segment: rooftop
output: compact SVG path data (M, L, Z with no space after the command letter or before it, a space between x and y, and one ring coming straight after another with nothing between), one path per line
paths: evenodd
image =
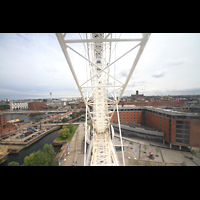
M198 113L184 112L175 110L172 108L173 109L168 109L156 107L150 106L138 106L130 105L125 107L119 106L118 105L119 111L127 111L142 110L146 110L152 112L157 112L159 114L163 114L173 116L181 116L190 117L194 117L198 119L200 119L200 114ZM111 110L115 107L113 106L109 106L108 109Z
M176 115L181 116L179 115L184 116L199 116L200 118L200 115L197 113L186 112L178 111L171 109L166 109L155 107L153 107L145 106L147 110L149 110L165 114L171 115L175 116L174 115L178 116Z
M123 129L133 131L137 133L143 133L141 134L151 135L163 137L164 136L164 132L155 131L147 130L139 128L135 128L127 126L121 125L120 124L122 130ZM118 124L112 123L111 123L113 127L117 127L118 129Z

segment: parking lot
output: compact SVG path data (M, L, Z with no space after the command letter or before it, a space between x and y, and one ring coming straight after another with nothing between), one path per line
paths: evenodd
M2 140L0 141L12 141L27 142L35 137L52 128L56 126L49 127L45 127L45 129L41 129L41 130L36 127L38 126L32 126L34 127L30 127L26 129L26 128L22 131L19 133L10 135L0 139Z

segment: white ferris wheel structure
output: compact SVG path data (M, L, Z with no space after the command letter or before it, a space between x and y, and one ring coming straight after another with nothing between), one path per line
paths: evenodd
M63 51L65 57L82 98L86 106L85 138L84 157L84 166L119 166L120 164L113 143L114 130L111 124L111 120L116 110L119 127L122 155L123 165L125 165L122 140L121 135L120 121L118 109L118 104L134 71L146 44L150 36L150 33L137 34L139 37L134 34L127 38L121 36L126 34L104 33L74 34L80 37L73 37L73 34L62 33L56 33L57 38ZM123 80L121 80L116 65L123 60L119 65L119 68L124 71L122 72L123 76ZM87 124L87 120L88 114L92 122L92 131ZM85 61L86 68L78 63L78 57ZM128 71L126 68L127 63L123 62L130 53ZM119 52L124 52L116 58L117 47L119 47ZM89 141L89 145L86 152L86 141ZM83 51L79 51L81 44ZM114 108L109 111L109 107ZM83 71L86 72L85 78Z

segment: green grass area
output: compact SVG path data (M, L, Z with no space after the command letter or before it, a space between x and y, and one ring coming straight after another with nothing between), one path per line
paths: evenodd
M92 123L88 123L89 126L92 126Z
M72 141L70 140L74 137L73 136L77 129L79 125L75 125L73 128L72 134L71 132L66 139L62 139L61 137L58 137L56 141Z

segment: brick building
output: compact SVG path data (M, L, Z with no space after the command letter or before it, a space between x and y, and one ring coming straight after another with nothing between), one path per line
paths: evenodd
M119 102L119 105L123 105L121 106L128 105L143 106L173 106L184 105L184 101L157 101L153 102Z
M170 144L170 149L174 145L178 145L181 150L181 146L187 146L200 147L200 115L197 113L193 113L183 112L172 110L153 107L121 107L120 105L119 112L120 122L140 122L138 123L144 122L158 130L164 132L163 140ZM118 123L117 116L117 112L115 112L110 122ZM111 106L108 110L114 110Z
M131 112L127 111L122 111L122 109L119 113L120 122L142 122L142 111L138 110L135 110ZM112 119L111 118L111 122L113 122L117 123L118 121L117 116L117 112L115 112Z
M15 129L17 127L15 125L8 123L7 122L7 115L5 114L0 114L0 138L4 137L3 136L3 134L4 134L10 130L10 131Z
M147 125L148 124L154 127L160 131L164 131L164 138L170 145L176 145L183 146L193 146L200 147L200 115L196 113L186 113L172 110L151 108L152 109L147 109L145 115Z
M47 109L46 103L44 102L31 102L29 103L28 104L28 110L42 110Z
M0 127L2 127L6 125L7 123L7 118L6 114L0 114Z

